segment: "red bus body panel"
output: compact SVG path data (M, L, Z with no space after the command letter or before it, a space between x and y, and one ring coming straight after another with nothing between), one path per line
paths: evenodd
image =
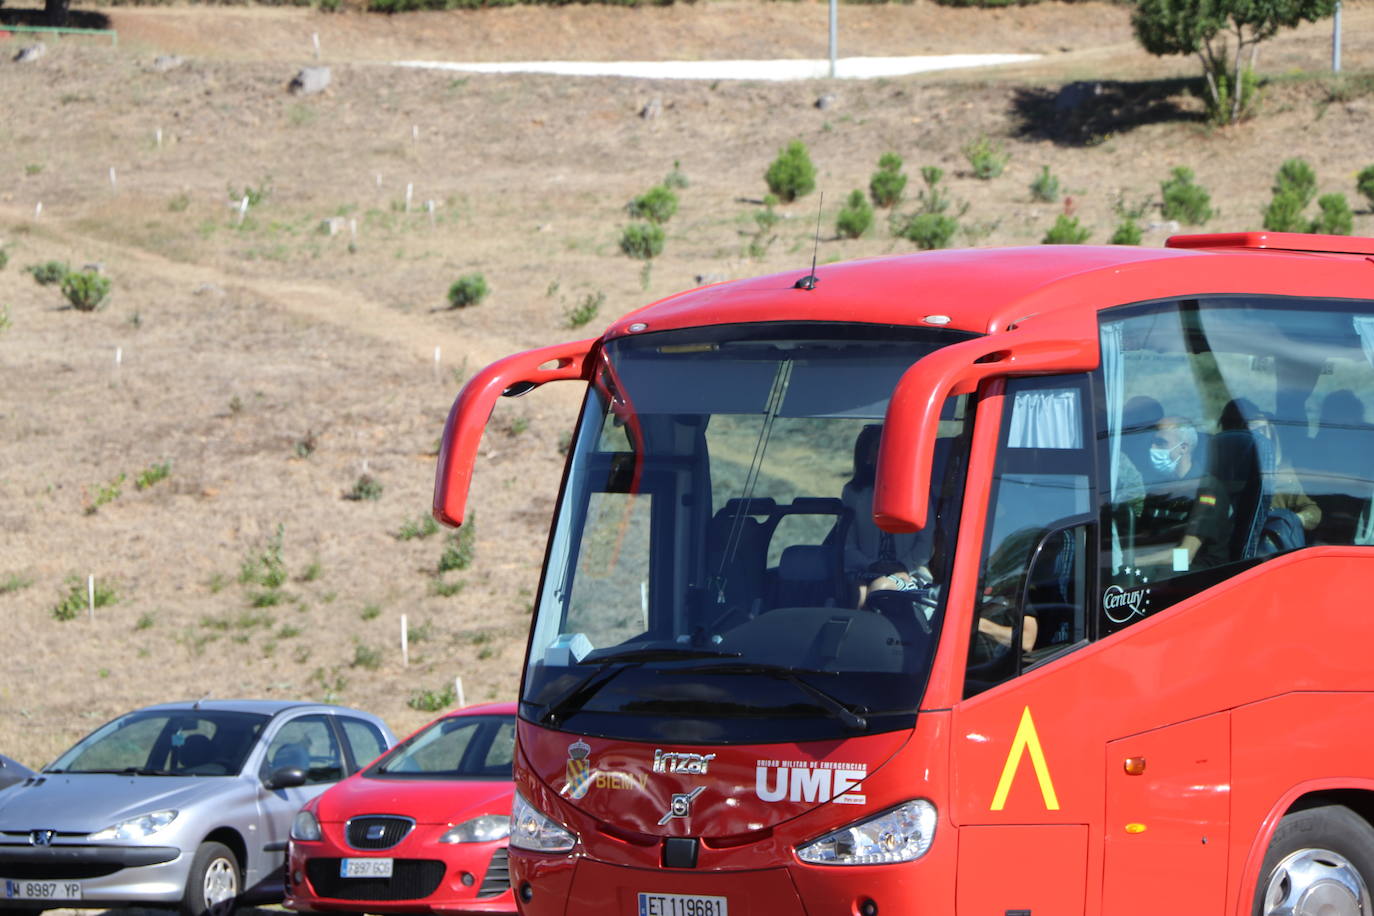
M672 746L606 740L519 723L516 785L523 798L579 838L572 854L551 856L511 848L512 884L526 916L637 916L639 893L729 897L730 916L894 916L1123 915L1161 912L1248 914L1269 839L1290 804L1312 792L1374 793L1374 677L1366 593L1374 547L1313 547L1284 555L967 700L962 696L964 677L1006 376L1088 371L1098 366L1098 311L1114 306L1170 298L1241 295L1374 299L1374 240L1241 233L1180 238L1164 249L1065 247L933 252L818 267L815 289L795 288L803 271L719 284L664 299L615 321L601 339L693 326L776 321L854 321L948 328L986 335L938 351L912 368L894 393L885 422L874 511L888 530L912 530L925 522L930 440L945 395L977 389L980 394L942 635L914 731L811 744L740 746ZM914 862L880 866L818 866L802 862L795 849L845 825L915 798L934 803L939 817L930 851ZM705 771L688 776L654 770L655 751L712 756ZM664 837L700 837L696 868L665 867ZM572 746L582 742L591 776L585 795L570 791ZM664 818L674 795L700 787L690 818ZM464 468L445 465L448 479L465 487ZM839 781L855 802L828 797ZM804 772L794 798L792 770Z

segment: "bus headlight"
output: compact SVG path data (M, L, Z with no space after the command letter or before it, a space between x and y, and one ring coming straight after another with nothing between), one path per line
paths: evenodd
M906 862L920 858L930 849L936 827L937 813L933 804L925 800L913 800L869 818L832 832L797 848L797 856L806 863L829 865L867 865Z
M576 843L576 836L533 807L516 791L514 795L510 827L510 846L531 851L549 853L560 853L572 851Z

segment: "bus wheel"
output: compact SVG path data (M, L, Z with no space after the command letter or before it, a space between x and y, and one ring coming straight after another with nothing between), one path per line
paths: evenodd
M1374 876L1374 828L1348 808L1333 805L1299 811L1284 817L1277 828L1263 863L1253 913L1257 916L1370 916L1374 913L1369 888Z

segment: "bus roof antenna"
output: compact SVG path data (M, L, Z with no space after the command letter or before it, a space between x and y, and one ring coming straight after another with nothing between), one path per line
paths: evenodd
M823 191L819 195L818 204L817 223L813 247L813 260L810 273L797 281L793 288L812 291L820 281L815 275L819 238L819 232L821 217L821 211L823 203Z

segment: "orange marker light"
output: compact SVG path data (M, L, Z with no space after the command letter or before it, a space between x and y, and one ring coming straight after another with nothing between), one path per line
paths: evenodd
M1140 834L1146 831L1146 825L1139 823L1130 823L1125 826L1125 829L1128 834Z
M1127 775L1136 776L1141 775L1145 772L1146 760L1142 757L1130 757L1125 759L1123 766L1124 770Z

